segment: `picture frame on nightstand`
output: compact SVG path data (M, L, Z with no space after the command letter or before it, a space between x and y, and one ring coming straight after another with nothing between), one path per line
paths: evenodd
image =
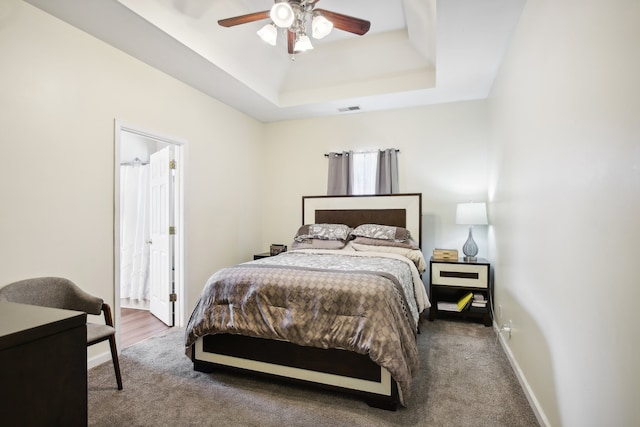
M283 244L271 244L270 247L270 256L274 256L287 251L287 246Z

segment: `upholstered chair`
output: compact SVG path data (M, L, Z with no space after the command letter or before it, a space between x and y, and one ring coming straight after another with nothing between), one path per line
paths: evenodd
M15 282L0 288L0 301L4 301L55 308L79 311L94 315L104 314L105 324L87 322L87 342L88 346L107 340L109 341L112 358L115 371L118 390L123 389L115 338L115 329L110 306L101 299L88 294L68 279L55 277L39 277Z

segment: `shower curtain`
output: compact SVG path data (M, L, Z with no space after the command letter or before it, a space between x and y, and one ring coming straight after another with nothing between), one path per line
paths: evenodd
M150 238L149 219L149 165L140 163L121 165L120 171L121 177L120 184L121 204L120 209L121 227L120 231L121 245L120 268L121 298L141 301L149 299L149 243Z

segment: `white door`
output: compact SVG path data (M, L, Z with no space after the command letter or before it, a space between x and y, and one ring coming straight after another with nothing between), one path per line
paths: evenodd
M173 175L171 165L173 158L173 146L168 146L150 156L150 287L150 312L164 323L170 326L174 325L173 306L170 296L173 292L173 237L170 231L173 218Z

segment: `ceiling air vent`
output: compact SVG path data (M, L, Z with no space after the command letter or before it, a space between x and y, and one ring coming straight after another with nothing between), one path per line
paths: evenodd
M360 106L351 106L347 107L343 107L338 109L339 112L345 112L358 111L360 110Z

